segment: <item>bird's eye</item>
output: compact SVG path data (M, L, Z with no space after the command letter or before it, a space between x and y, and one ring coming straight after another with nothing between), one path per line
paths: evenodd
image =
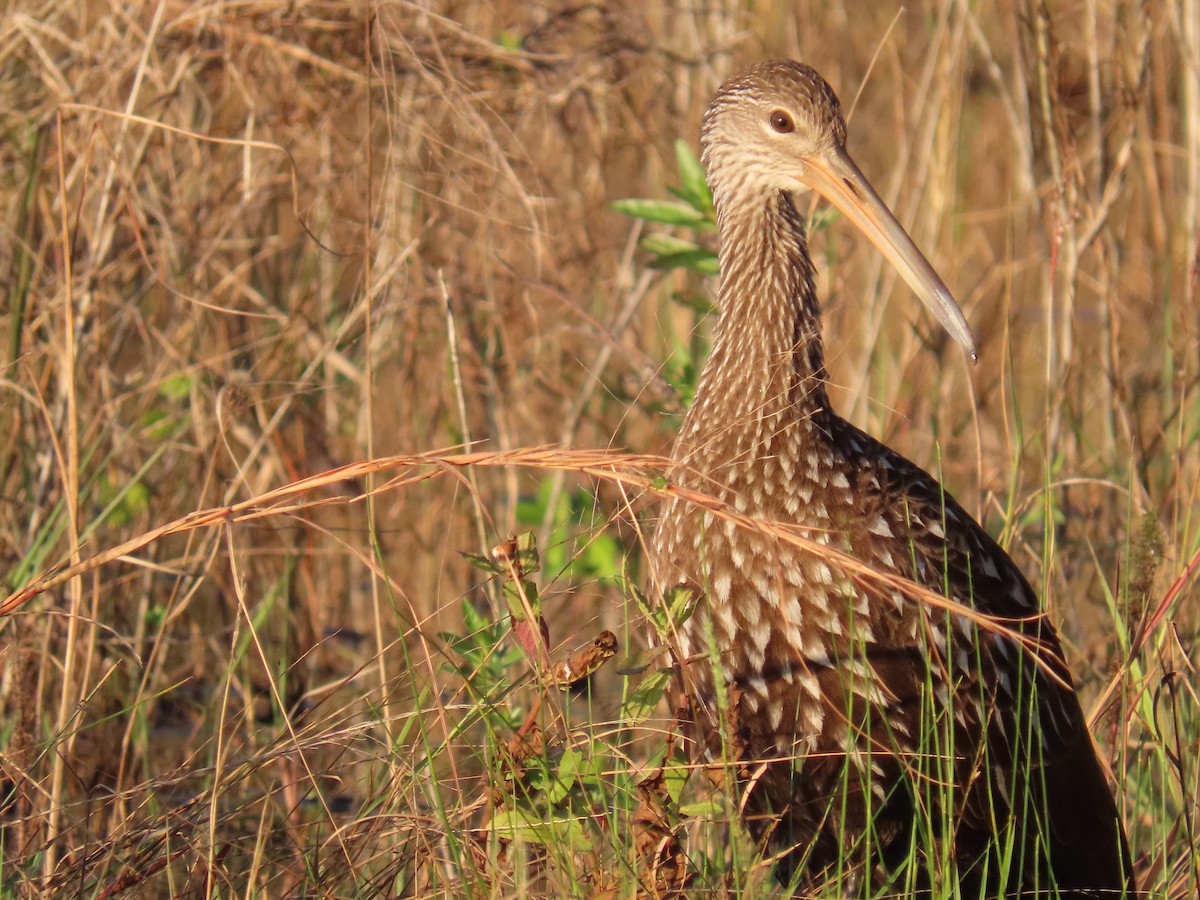
M771 127L778 133L789 133L794 131L794 124L791 116L783 110L777 109L770 114L769 119Z

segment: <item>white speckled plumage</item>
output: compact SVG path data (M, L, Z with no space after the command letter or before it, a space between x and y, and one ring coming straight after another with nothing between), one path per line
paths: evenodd
M860 577L763 529L719 518L678 497L665 502L652 546L653 579L660 592L680 583L698 586L708 599L681 628L676 645L681 681L692 701L696 738L709 756L728 751L767 767L745 781L747 824L781 855L785 875L802 864L813 880L829 865L859 866L864 886L903 859L916 815L901 784L922 728L921 716L943 710L957 725L958 754L947 765L958 784L946 794L963 824L946 839L963 874L989 890L978 870L995 826L995 806L980 808L979 786L1001 777L1000 796L1011 790L1004 767L1036 752L1043 771L1077 792L1098 790L1089 823L1074 812L1046 814L1054 826L1027 826L1029 844L1054 844L1013 880L1020 887L1052 870L1061 887L1121 887L1128 852L1052 627L1038 617L1040 603L1015 565L927 473L838 417L829 403L813 268L795 195L813 183L808 172L828 163L842 178L851 203L875 196L844 155L845 126L836 96L815 71L795 63L775 62L755 66L724 84L705 114L701 144L720 227L720 315L711 354L675 446L673 480L753 519L790 525L799 536L913 581L967 606L1004 619L1043 645L1042 666L1003 635L980 636L979 627ZM946 289L921 257L904 276L916 287L928 281L930 307L973 356L973 343ZM1036 686L1032 729L1014 728L1016 685ZM735 747L713 744L718 716L730 716ZM718 710L714 678L729 684L732 709ZM1084 773L1060 772L1045 761L1060 753ZM831 821L829 802L841 790L847 820ZM1044 735L1035 744L1011 738L1020 731ZM874 836L870 853L855 844L869 830ZM841 772L847 758L858 774L848 781ZM855 783L877 802L864 805Z

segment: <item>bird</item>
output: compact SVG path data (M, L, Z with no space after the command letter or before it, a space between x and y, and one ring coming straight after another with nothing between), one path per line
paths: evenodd
M818 297L801 206L812 190L830 202L878 248L972 361L978 356L970 328L950 291L849 156L843 110L832 88L812 67L776 59L753 65L722 83L703 116L700 153L716 212L720 277L711 349L672 450L669 485L648 550L655 595L669 602L680 589L696 598L691 614L666 637L687 712L680 720L699 762L722 775L750 834L799 897L833 886L835 896L873 896L885 889L913 896L1004 897L1133 897L1136 890L1128 841L1057 636L1032 586L1011 558L929 473L836 414L830 402Z

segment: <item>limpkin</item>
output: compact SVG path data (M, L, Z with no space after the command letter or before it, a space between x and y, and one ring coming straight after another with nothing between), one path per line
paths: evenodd
M672 455L674 483L713 498L707 508L682 490L665 502L650 550L654 583L664 595L679 585L703 598L671 642L690 710L692 742L708 765L726 762L748 830L776 860L776 874L805 894L836 878L840 896L887 889L920 895L944 889L965 898L1008 896L1113 897L1134 894L1127 840L1055 633L1033 589L1012 560L927 472L838 416L830 405L814 276L799 200L812 188L870 237L968 355L976 356L970 331L952 295L845 151L846 124L836 94L816 71L800 63L772 60L747 69L721 85L702 119L702 158L718 215L720 278L713 345ZM932 604L911 583L952 601Z

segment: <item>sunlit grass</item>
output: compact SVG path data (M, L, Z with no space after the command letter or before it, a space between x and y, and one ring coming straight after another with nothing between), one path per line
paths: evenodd
M636 596L666 452L706 349L711 281L701 271L653 269L638 242L653 231L664 251L713 234L633 222L610 202L698 188L677 154L713 89L736 63L786 55L814 64L851 104L851 150L967 308L982 354L973 370L941 340L879 258L836 220L815 238L836 407L936 475L1006 548L1040 591L1062 635L1150 897L1196 895L1195 569L1200 558L1195 251L1200 208L1199 14L1190 0L1157 9L937 3L900 14L882 6L711 3L702 9L458 3L127 4L24 0L0 21L5 217L0 538L11 605L0 621L0 894L7 896L632 896L654 884L699 895L769 896L781 889L739 823L736 798L715 789L671 737L674 699L648 638L656 608ZM466 559L534 530L543 565L529 576L550 642L513 635L508 572L484 572ZM619 646L583 686L564 692L552 672L608 630Z

